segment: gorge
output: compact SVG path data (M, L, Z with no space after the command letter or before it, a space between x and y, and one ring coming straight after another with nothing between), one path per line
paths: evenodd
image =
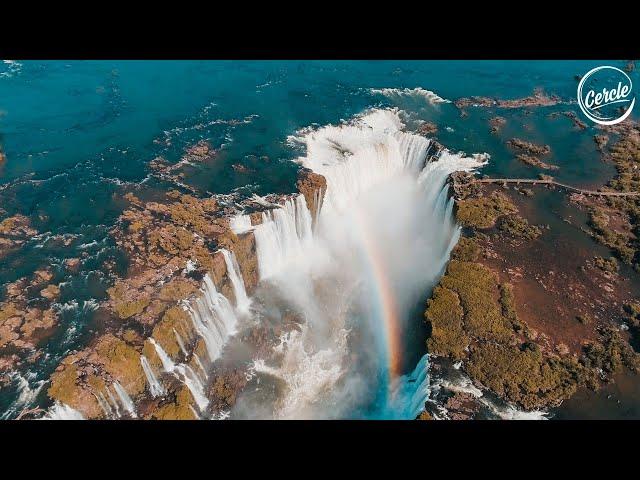
M235 214L230 222L234 236L256 243L248 256L234 251L232 246L217 250L222 257L221 273L205 272L200 289L190 300L178 299L179 309L189 317L172 325L167 337L156 333L148 339L138 361L145 385L127 393L123 385L114 382L114 396L107 385L105 395L89 386L102 408L87 410L74 392L74 404L59 407L60 415L66 415L71 407L84 416L136 416L130 396L143 404L152 399L160 404L175 380L184 385L189 393L189 411L197 418L415 418L420 414L429 395L428 357L424 349L424 335L414 335L422 303L441 274L460 232L452 216L453 199L448 195L447 175L458 170L471 171L486 162L487 155L464 156L452 153L424 137L404 131L398 112L391 110L371 110L344 124L303 131L293 141L303 144L307 154L298 159L308 179L314 176L310 190L276 200L280 205L264 200L261 212ZM244 370L245 384L234 393L235 401L223 410L212 411L209 386L225 369ZM266 326L271 325L265 341L254 348L241 340ZM245 282L252 262L258 263L255 285ZM57 373L50 392L56 399Z

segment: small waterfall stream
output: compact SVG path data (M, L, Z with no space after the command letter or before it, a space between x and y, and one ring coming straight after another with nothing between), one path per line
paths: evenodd
M202 295L192 302L184 304L185 310L189 313L196 331L205 341L210 362L214 362L219 357L228 338L235 333L238 320L229 300L217 290L210 276L206 274L203 280Z
M140 359L143 370L145 374L151 395L154 397L162 396L165 392L164 388L154 373L150 364L145 356L141 355Z
M113 387L122 405L127 413L133 418L137 418L134 404L132 400L126 391L118 381L114 381Z
M236 301L236 308L242 312L247 312L250 305L250 300L247 295L244 281L234 253L222 248L222 253L224 257L228 275L233 287Z

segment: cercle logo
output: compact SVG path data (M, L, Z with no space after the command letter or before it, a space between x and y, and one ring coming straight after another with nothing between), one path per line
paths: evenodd
M635 96L631 79L624 71L612 66L599 66L586 73L579 82L577 93L578 104L585 116L594 122L603 125L614 125L623 121L630 115L635 103Z

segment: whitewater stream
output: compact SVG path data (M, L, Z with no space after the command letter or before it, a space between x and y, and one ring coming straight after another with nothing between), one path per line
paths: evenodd
M431 143L427 138L402 131L403 124L396 110L372 110L345 124L303 131L289 140L306 146L306 155L297 160L300 164L327 178L327 189L315 226L302 194L288 201L283 207L263 213L262 223L254 227L261 284L253 300L264 311L293 311L301 320L296 327L284 332L270 356L255 358L251 369L257 380L243 392L232 413L233 418L416 418L429 395L428 356L424 356L416 365L407 364L406 350L425 349L410 338L411 322L421 322L412 314L438 279L460 234L452 216L453 200L448 195L447 176L457 170L472 171L486 162L486 155L465 156L442 150L428 162ZM279 386L270 404L261 393L263 384L275 379ZM232 222L238 232L249 229L248 219L239 217Z

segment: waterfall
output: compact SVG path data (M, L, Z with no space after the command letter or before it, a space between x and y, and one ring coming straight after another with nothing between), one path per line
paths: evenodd
M177 364L175 368L174 374L177 374L178 378L180 378L188 388L192 395L201 412L205 411L209 403L209 401L204 390L204 386L197 375L190 366L183 364Z
M163 386L161 385L153 371L147 359L144 355L141 355L140 359L142 367L146 377L150 392L153 397L163 396L165 393Z
M168 373L172 374L187 386L200 410L204 412L208 405L209 401L204 390L204 386L196 374L189 365L183 364L175 364L161 346L151 337L150 341L153 345L163 365L163 369Z
M361 194L404 170L410 171L417 174L424 165L431 141L421 136L401 132L402 124L396 112L389 110L375 110L357 118L352 123L338 126L330 125L296 139L307 146L307 155L299 160L302 165L326 177L328 187L325 197L323 209L343 211L351 207Z
M390 396L374 411L373 418L379 418L409 420L413 420L424 410L424 406L430 395L430 386L428 370L429 364L429 358L427 353L420 360L414 369L410 374L404 375L392 381Z
M84 416L80 412L65 404L56 402L46 413L41 419L44 420L84 420Z
M249 231L253 228L252 226L250 217L248 215L238 214L230 219L230 227L232 231L236 234L241 234Z
M160 359L163 366L164 371L169 373L173 372L175 368L175 364L168 355L162 347L157 343L153 337L150 337L149 340L155 348L157 354Z
M228 275L233 287L235 296L237 309L244 312L248 311L250 305L250 301L247 295L243 278L238 265L235 254L225 249L221 249L222 253L224 257Z
M493 414L500 419L509 420L548 420L549 412L537 410L531 411L525 411L518 408L499 399L493 399L485 396L481 390L475 386L470 378L462 372L458 372L453 378L441 379L437 379L434 383L434 390L443 389L453 392L462 392L473 396ZM443 408L441 412L445 414L449 413Z
M208 375L206 370L199 356L194 351L194 354L193 355L196 362L201 371L204 376L205 380L208 379Z
M116 400L108 386L107 385L106 390L106 391L108 399L108 403L113 409L112 411L116 418L120 418L122 416L119 403Z
M273 351L271 357L255 359L252 370L258 375L278 377L286 385L271 414L278 418L416 418L429 396L428 355L423 356L416 366L404 365L410 322L414 322L413 310L437 281L459 236L459 229L453 218L453 200L449 198L448 175L457 170L471 171L486 162L487 155L467 156L442 149L434 158L428 159L431 141L421 136L404 132L398 112L394 110L372 110L347 123L304 130L295 140L306 146L306 155L296 161L326 178L327 190L313 231L311 227L311 216L301 195L287 201L284 206L263 213L262 224L254 226L260 278L267 279L277 295L274 300L265 294L255 300L263 303L266 311L288 309L297 312L304 320L299 333L289 333ZM248 409L264 411L257 394L255 403ZM349 334L358 343L353 349L345 338Z
M191 318L195 329L200 336L204 339L210 362L214 362L220 355L223 348L230 336L234 334L237 323L237 318L233 308L226 297L218 292L210 276L206 274L203 281L202 295L198 298L184 306Z
M424 167L428 152L431 145L431 141L421 136L410 134L403 132L397 132L393 135L399 144L400 152L403 163L403 167L416 176Z
M136 413L134 404L132 400L125 390L117 380L113 384L114 389L122 405L132 418L138 418Z
M305 262L305 252L312 241L312 218L303 195L299 195L291 199L288 199L282 207L262 212L262 223L256 226L254 231L258 260L259 271L261 280L272 277L283 271L290 262Z
M104 396L102 392L98 392L97 394L93 393L99 405L107 418L118 418L119 415L112 409L111 405Z
M18 396L7 409L4 413L0 414L0 420L9 419L15 414L19 413L22 409L27 408L32 404L37 397L45 382L44 380L31 383L36 377L35 373L30 371L26 372L24 376L20 373L16 371L8 373L9 379L17 385Z
M182 338L175 328L173 328L173 331L176 338L176 340L184 356L186 357L189 356Z

